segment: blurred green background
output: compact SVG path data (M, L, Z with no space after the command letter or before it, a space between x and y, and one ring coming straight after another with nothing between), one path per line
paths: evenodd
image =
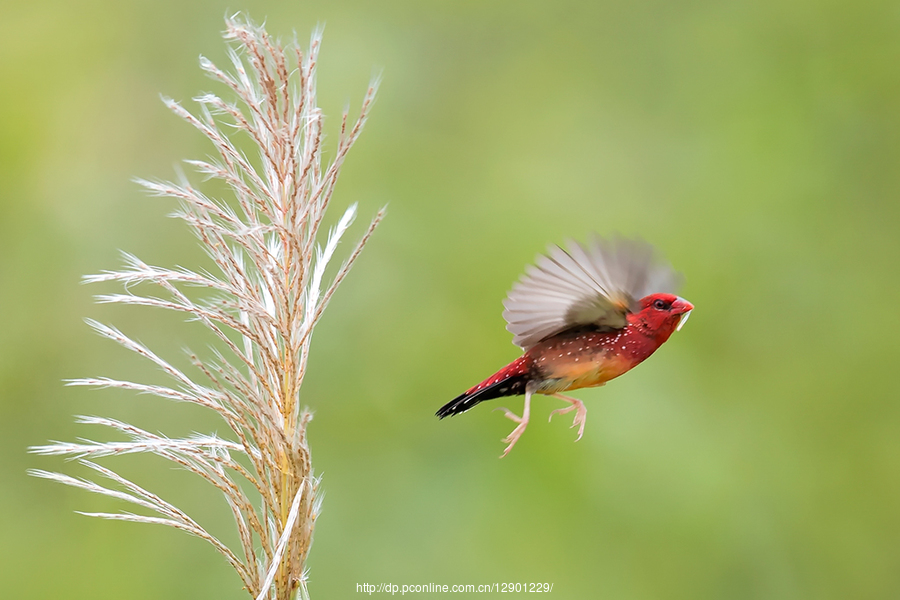
M223 62L222 15L241 9L282 37L326 23L319 92L332 129L347 102L355 112L371 74L383 69L383 85L368 128L347 161L333 208L359 201L361 220L389 202L389 213L317 329L303 400L317 410L309 435L326 496L309 564L314 598L346 598L363 582L428 583L552 582L557 598L900 598L900 316L900 10L895 2L862 1L392 2L46 1L4 3L0 31L0 570L5 598L244 598L238 579L206 543L165 528L90 520L72 511L122 508L117 504L24 475L27 467L81 472L75 464L25 454L28 445L108 434L73 422L73 414L109 415L172 434L224 429L200 410L124 393L63 388L64 378L100 375L156 379L154 369L88 331L83 316L113 323L169 356L206 343L195 326L152 310L95 306L79 277L119 265L119 248L155 264L195 266L205 261L184 225L166 217L175 204L145 197L131 177L171 177L180 159L206 156L205 141L161 106L159 93L183 100L216 87L197 68L198 54ZM528 262L548 244L593 231L641 236L657 245L687 278L682 294L698 306L688 326L647 363L604 388L579 392L590 408L585 436L577 445L567 417L545 423L558 401L538 398L531 427L508 459L497 460L512 424L487 405L445 422L432 417L439 406L517 355L501 317L501 299ZM234 540L227 508L214 491L151 457L125 457L106 461L181 506L226 540Z

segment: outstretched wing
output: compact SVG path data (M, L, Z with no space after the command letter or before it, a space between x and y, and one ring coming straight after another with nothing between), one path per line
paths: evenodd
M551 245L546 255L537 256L536 265L527 267L526 273L513 287L504 302L507 329L514 334L513 343L526 350L549 336L573 327L591 324L611 329L625 327L627 314L633 311L637 300L651 293L674 292L681 279L669 264L660 259L652 246L642 241L619 238L604 241L594 235L587 246L568 240L567 249Z

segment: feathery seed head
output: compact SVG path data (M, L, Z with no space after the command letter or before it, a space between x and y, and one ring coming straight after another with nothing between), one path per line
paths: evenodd
M384 214L380 210L329 282L325 271L356 216L356 204L351 205L332 229L324 235L319 231L346 156L362 130L375 97L377 80L370 83L355 121L344 112L333 160L323 160L323 115L316 102L316 70L322 30L314 31L307 51L272 40L264 28L234 15L225 21L231 67L223 69L201 56L200 68L229 90L226 98L210 92L196 96L196 114L168 97L162 101L176 114L201 132L215 148L211 159L186 161L203 178L223 182L231 198L208 197L183 177L179 183L137 180L151 195L175 198L181 205L175 215L186 222L216 266L213 272L152 266L126 253L123 269L85 277L87 283L119 281L126 293L98 295L98 302L152 306L177 311L203 324L219 340L211 361L190 356L202 379L192 377L116 328L88 320L95 331L150 361L171 379L169 387L104 378L76 379L68 384L117 388L203 406L217 413L230 428L233 439L201 434L175 440L116 420L97 417L78 417L80 423L106 426L128 439L116 442L55 443L31 449L34 453L74 457L107 481L103 484L41 470L31 474L129 502L150 513L90 513L104 518L169 525L205 539L227 558L253 598L286 600L298 592L307 598L305 562L321 505L320 481L314 476L305 430L313 414L299 404L299 392L306 372L312 333L337 287L341 283ZM240 551L232 550L177 508L147 490L96 463L94 459L140 452L154 453L204 478L222 493L232 511L239 535ZM257 155L249 157L234 141L239 136L249 139ZM206 292L206 300L196 300L184 290L189 287ZM259 494L259 505L247 497L246 485ZM158 292L150 295L141 284L153 284Z

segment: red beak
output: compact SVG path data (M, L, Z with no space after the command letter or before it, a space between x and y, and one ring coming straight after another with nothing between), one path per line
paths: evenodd
M676 327L676 331L680 331L689 318L690 314L694 307L691 303L682 298L678 297L672 306L676 315L682 315Z
M677 297L677 299L672 303L672 309L675 314L683 314L691 311L694 307L691 303L681 297Z

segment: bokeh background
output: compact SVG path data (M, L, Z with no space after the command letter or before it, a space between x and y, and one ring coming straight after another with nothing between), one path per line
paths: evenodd
M163 108L159 93L184 101L215 86L197 67L198 54L223 61L222 15L241 9L282 37L326 23L319 90L333 129L346 103L355 110L373 72L383 71L383 86L367 130L347 161L334 208L358 201L362 218L388 202L389 214L317 329L303 400L316 409L310 440L327 495L310 561L311 590L315 598L348 598L362 582L428 583L552 582L557 598L900 598L900 202L900 10L894 1L858 1L409 2L330 1L286 2L40 0L3 3L0 26L0 555L4 598L244 598L237 577L206 543L165 528L89 520L73 511L120 508L102 498L25 476L27 467L80 472L76 464L25 454L28 445L107 434L72 422L75 414L113 415L171 435L224 428L203 412L149 398L63 387L64 378L101 375L156 379L152 368L89 332L82 317L111 322L169 356L206 343L194 325L152 310L96 306L79 276L119 265L120 248L157 264L195 266L206 260L167 200L145 198L132 177L172 177L180 159L207 155L203 139ZM487 406L442 423L432 416L440 405L517 355L501 317L501 300L526 263L550 243L590 233L639 235L658 246L687 278L682 294L698 306L689 324L649 361L607 387L577 393L590 407L585 438L576 444L567 417L545 423L557 401L538 398L530 430L507 459L497 459L512 424ZM151 458L127 457L106 461L178 504L226 540L235 539L222 498L191 477Z

